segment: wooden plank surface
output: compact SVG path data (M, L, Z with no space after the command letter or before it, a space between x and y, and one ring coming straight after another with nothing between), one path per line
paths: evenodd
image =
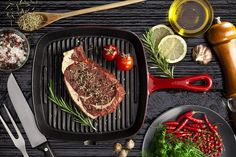
M147 28L162 23L169 25L167 19L167 13L172 1L168 0L147 0L146 2L121 8L83 15L62 20L34 33L26 33L31 45L31 54L29 59L24 67L14 73L23 91L32 108L31 78L32 64L34 53L34 47L40 37L46 33L63 27L72 27L80 25L105 25L130 30L141 36ZM206 66L204 66L194 63L191 58L191 48L196 45L201 43L205 43L205 39L202 36L197 38L190 38L186 39L188 46L188 50L186 58L181 62L176 65L176 69L175 71L176 77L204 73L208 73L212 75L214 84L213 88L210 92L202 93L195 93L178 90L174 91L162 91L154 92L150 97L145 123L140 131L136 135L132 137L136 143L135 149L130 152L129 156L134 157L139 156L143 139L146 131L148 127L156 117L165 111L173 107L183 105L195 105L206 106L214 110L228 120L227 110L225 105L226 101L222 95L223 90L222 81L222 73L218 61L215 56L210 64ZM84 146L82 142L74 142L49 139L49 141L57 157L92 157L96 156L101 157L106 157L115 156L112 150L112 146L117 141L98 142L94 145L90 146ZM61 12L95 6L117 1L119 0L67 0L65 1L60 0L56 1L38 1L38 3L32 6L38 11L42 11ZM35 157L43 157L42 153L36 149L32 149L25 135L22 127L13 109L7 93L6 84L9 73L4 72L0 72L0 112L7 121L10 122L2 111L2 104L4 103L9 107L23 134L26 140L26 146L30 156ZM220 16L224 20L230 21L236 25L236 0L210 0L215 12L215 16ZM20 157L21 153L16 149L2 125L0 123L0 157ZM9 3L9 1L0 1L0 27L9 27L11 26L9 18L6 15L5 9ZM150 72L155 75L159 74L155 68L150 70ZM125 139L121 139L120 142L124 143ZM13 27L17 28L15 23ZM16 3L16 1L12 1L12 3ZM9 124L11 128L13 127Z

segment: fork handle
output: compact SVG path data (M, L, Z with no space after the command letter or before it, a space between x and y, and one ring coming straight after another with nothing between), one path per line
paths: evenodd
M19 149L21 152L23 156L24 157L29 157L28 153L27 152L25 146L23 149Z
M38 149L44 152L45 157L54 157L54 154L48 143L46 143L48 142L44 143L38 147Z
M23 153L22 151L23 157L29 157L28 153L26 151Z

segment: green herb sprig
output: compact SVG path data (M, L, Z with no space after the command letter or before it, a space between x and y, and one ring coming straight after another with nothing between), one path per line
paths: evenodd
M207 155L200 151L195 144L189 141L183 142L179 139L172 135L166 133L166 128L163 126L159 126L156 131L153 138L151 139L153 139L149 148L149 149L142 152L142 157L206 157Z
M49 92L50 92L48 97L50 101L51 100L54 103L59 106L61 110L65 112L70 114L74 119L76 121L82 124L82 125L91 127L92 129L96 131L97 130L93 125L91 121L91 119L86 116L74 106L73 106L66 102L64 100L62 97L59 97L54 94L54 90L53 83L54 82L50 81L49 88Z
M170 67L169 64L164 56L160 54L160 53L156 45L154 36L154 32L152 30L148 30L143 36L143 38L142 40L151 60L157 65L157 69L158 67L163 73L163 77L173 78L174 76L174 66Z

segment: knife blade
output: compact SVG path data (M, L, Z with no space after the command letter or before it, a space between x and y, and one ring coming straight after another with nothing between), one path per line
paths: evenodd
M48 145L46 137L38 130L35 120L34 116L30 108L28 103L25 98L19 86L12 73L11 73L8 79L7 84L7 88L9 95L11 101L20 120L27 136L32 147L33 148L37 147L37 148L45 153L45 156L50 157L54 157L53 153L49 145Z
M236 98L229 98L227 101L227 105L229 109L231 112L230 114L234 129L235 132L236 130Z

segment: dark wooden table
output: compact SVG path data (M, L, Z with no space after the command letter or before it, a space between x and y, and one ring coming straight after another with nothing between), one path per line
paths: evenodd
M32 67L32 63L34 55L34 49L37 41L42 35L58 28L81 25L103 25L126 29L135 32L141 37L145 30L157 24L161 24L161 23L169 25L167 19L167 13L172 1L168 0L147 0L146 2L121 8L84 15L65 19L33 33L26 33L31 45L31 54L29 59L24 67L14 73L18 82L32 108L31 75ZM165 111L176 106L185 105L196 105L205 106L210 108L217 112L227 120L228 120L227 110L225 105L226 101L222 96L223 88L222 75L218 60L214 57L212 62L208 65L205 66L197 64L191 60L191 48L198 44L207 42L202 36L197 38L190 38L186 39L188 46L188 50L187 55L184 60L176 65L175 74L176 77L204 73L208 73L212 76L214 84L211 91L204 93L196 93L178 90L172 91L162 91L154 92L150 97L145 123L140 131L136 135L132 137L136 143L135 149L130 152L128 156L137 156L140 154L142 143L146 130L155 118ZM113 145L116 141L97 142L97 145L88 146L84 146L82 142L72 142L55 140L48 138L53 150L55 151L56 156L81 157L92 157L96 156L103 157L114 156L112 149ZM95 6L108 3L115 2L115 0L79 0L75 1L67 0L65 1L60 0L56 1L40 1L31 7L35 7L35 10L40 11L62 12L72 10ZM0 98L1 114L3 113L1 104L5 103L9 107L17 122L26 140L26 145L29 156L38 157L44 156L41 152L36 149L32 149L15 112L11 104L6 88L6 84L9 73L4 72L0 72ZM236 25L236 0L210 0L215 12L215 16L220 16L223 20L230 21ZM0 157L16 157L21 156L21 153L16 149L8 135L2 124L0 124ZM7 16L5 9L9 3L9 1L0 1L0 27L11 27L11 22ZM149 69L152 74L158 75L157 69ZM9 124L9 120L4 113L3 116ZM12 27L18 28L14 22ZM13 4L19 1L12 1ZM119 141L124 143L124 139ZM11 124L8 125L12 128Z

